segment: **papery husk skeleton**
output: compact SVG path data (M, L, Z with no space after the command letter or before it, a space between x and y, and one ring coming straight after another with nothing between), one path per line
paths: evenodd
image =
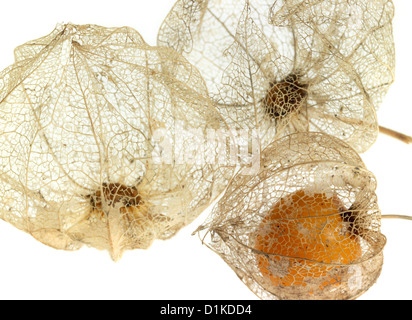
M222 258L248 287L261 299L354 299L366 291L374 284L380 273L383 262L383 248L387 239L380 233L380 219L381 215L377 202L375 177L365 166L358 154L349 145L334 137L320 133L295 133L279 139L263 150L260 171L256 176L244 175L240 171L230 183L225 193L203 225L196 230L205 244ZM292 235L284 236L291 241L282 243L282 247L294 252L304 245L303 239L314 233L316 237L321 236L337 216L341 221L338 232L342 242L334 242L334 252L338 252L344 241L350 240L360 248L359 256L351 261L342 262L344 257L340 254L329 262L324 259L312 260L308 257L308 253L297 255L282 255L257 249L258 236L264 228L274 228L275 223L295 222L301 225L315 223L317 219L324 219L321 231L313 230L315 226L300 229L301 244L292 241ZM300 194L319 194L336 198L340 207L339 211L326 217L321 212L305 217L294 217L294 211L281 213L282 218L267 220L269 212L292 195ZM315 266L323 267L324 276L306 276L296 275L300 280L299 284L275 285L262 273L261 264L263 260L277 278L284 276L292 269L292 263L302 264L306 259L312 266L304 271L309 274ZM328 242L315 240L317 251L328 250ZM276 245L273 231L266 235L269 246ZM334 284L323 285L330 277L336 280Z
M0 74L0 144L1 148L0 167L0 217L44 243L57 249L76 250L84 244L100 249L107 249L114 260L119 260L125 250L149 247L154 239L168 239L198 216L223 189L234 168L216 161L204 162L206 130L225 130L224 122L207 97L208 93L201 75L188 61L172 49L148 46L136 31L130 28L107 28L94 25L75 25L70 23L58 26L50 35L26 43L15 50L16 62Z
M347 142L359 152L364 152L373 144L379 131L376 112L394 78L394 45L392 32L393 4L391 0L334 0L330 1L310 0L178 0L161 26L158 37L158 45L171 47L182 53L191 62L198 67L206 81L212 98L227 121L234 128L245 128L258 131L262 149L278 137L297 131L321 131L337 137Z

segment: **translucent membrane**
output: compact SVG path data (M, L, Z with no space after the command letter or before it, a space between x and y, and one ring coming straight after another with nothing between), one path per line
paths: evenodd
M392 0L336 0L328 1L306 0L198 0L178 0L160 28L158 39L159 45L171 47L180 52L199 68L207 83L212 99L217 103L222 114L232 127L257 130L262 144L262 149L279 137L295 132L310 131L323 132L339 138L350 144L356 151L363 152L373 144L378 134L378 126L375 112L381 103L394 78L395 55L392 28L394 10Z
M148 46L136 31L130 28L107 28L94 25L80 25L66 24L58 26L50 35L26 43L15 50L16 62L0 73L0 198L0 217L44 243L57 249L74 250L84 244L100 249L107 249L114 260L118 260L126 249L148 248L154 239L167 239L198 216L207 205L222 191L232 174L232 167L213 158L219 142L207 149L205 142L208 130L217 131L226 128L219 114L207 98L207 91L199 71L172 49ZM206 162L204 158L206 153L213 160Z
M354 299L370 288L379 276L383 261L382 251L387 239L380 232L380 213L375 192L377 179L368 171L356 152L345 143L333 137L319 133L295 133L278 140L263 151L261 169L255 176L237 174L205 223L197 229L204 242L224 260L253 292L262 299Z

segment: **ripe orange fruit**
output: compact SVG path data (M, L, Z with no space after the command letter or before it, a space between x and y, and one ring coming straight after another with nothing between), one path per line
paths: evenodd
M256 259L260 271L265 278L270 280L271 284L276 287L285 287L300 286L300 293L310 283L309 293L313 295L314 285L321 290L328 286L340 285L341 280L339 271L345 272L345 267L362 257L362 249L357 237L350 233L347 224L343 221L341 212L345 210L337 195L329 196L323 193L308 194L301 189L280 200L263 219L255 236L254 248L264 254L257 254ZM263 253L272 254L268 256Z

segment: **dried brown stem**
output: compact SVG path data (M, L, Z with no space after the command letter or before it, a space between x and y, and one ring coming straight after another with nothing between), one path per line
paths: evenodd
M379 132L387 135L391 137L399 140L407 144L408 144L412 143L412 137L399 132L393 130L382 126L379 126Z
M391 215L387 214L389 215L382 215L380 216L384 219L399 219L408 220L412 220L412 216L402 215Z

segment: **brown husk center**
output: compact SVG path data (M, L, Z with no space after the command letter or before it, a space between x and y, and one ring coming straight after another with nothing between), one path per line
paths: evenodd
M136 187L125 186L125 185L118 183L103 183L101 188L91 195L87 196L90 200L90 204L92 208L96 210L103 211L103 198L107 205L112 207L116 207L119 202L121 208L132 207L140 207L143 203L142 199Z
M306 101L308 94L307 88L309 84L305 84L300 81L300 77L296 74L291 74L281 81L272 81L266 95L262 101L263 107L266 114L272 119L276 121L283 120L293 113L298 113Z

